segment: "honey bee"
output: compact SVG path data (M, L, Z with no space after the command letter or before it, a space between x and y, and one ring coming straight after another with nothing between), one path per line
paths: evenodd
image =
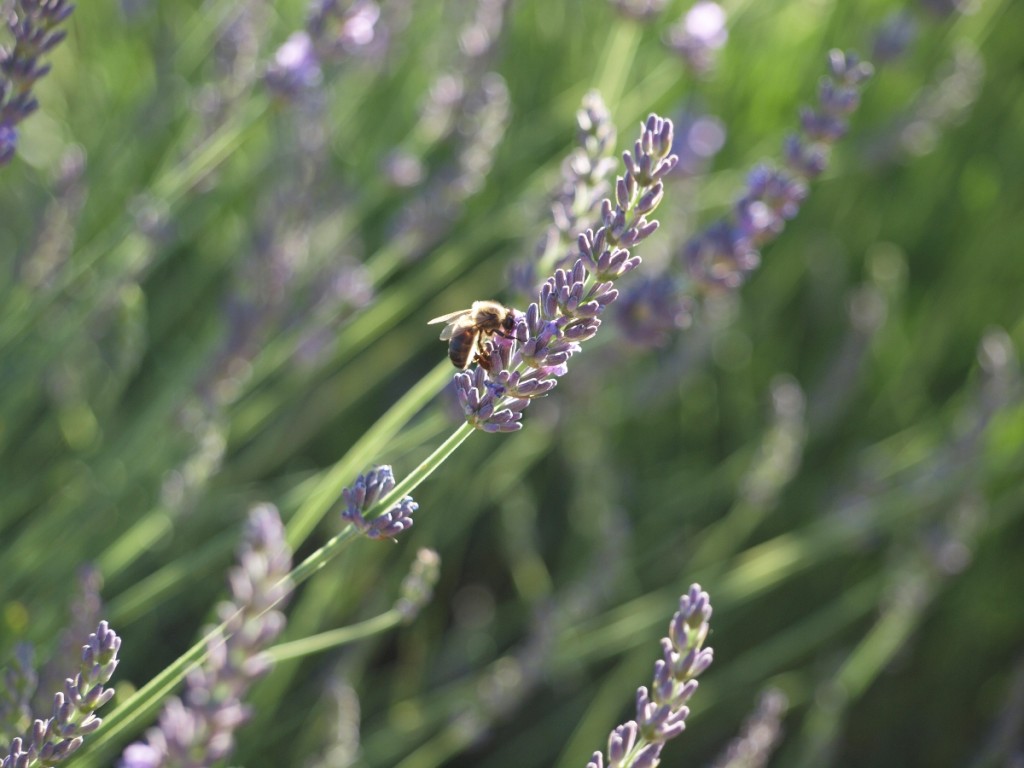
M505 338L515 329L514 310L505 307L496 301L485 300L474 302L471 308L454 312L430 320L427 324L448 323L440 335L440 339L449 341L449 357L454 366L460 370L465 370L473 361L490 371L490 356L481 349L481 343L496 334Z

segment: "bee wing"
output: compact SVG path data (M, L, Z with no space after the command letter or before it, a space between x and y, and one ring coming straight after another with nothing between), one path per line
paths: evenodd
M469 314L473 310L469 309L464 309L443 315L429 320L427 324L452 323L462 316Z
M472 340L472 344L469 350L461 370L466 370L471 363L475 362L480 351L481 334L475 333Z
M471 311L470 309L464 309L431 319L427 324L431 324L448 323L447 327L440 333L440 340L447 340L451 338L455 329L463 318L467 317Z

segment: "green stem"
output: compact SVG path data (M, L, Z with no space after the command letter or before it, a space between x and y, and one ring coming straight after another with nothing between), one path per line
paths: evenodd
M275 662L285 661L310 655L335 648L382 633L401 624L404 616L396 609L391 609L383 614L353 625L321 633L290 642L283 643L271 648L268 652Z
M597 79L597 89L602 95L610 112L615 113L618 103L622 96L628 74L632 66L640 40L640 25L630 20L625 20L613 26L604 50L606 51L603 61L603 66Z

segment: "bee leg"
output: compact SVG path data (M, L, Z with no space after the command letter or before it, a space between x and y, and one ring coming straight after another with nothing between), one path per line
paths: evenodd
M474 362L481 368L489 372L492 370L492 360L490 354L486 352L478 352L474 358Z

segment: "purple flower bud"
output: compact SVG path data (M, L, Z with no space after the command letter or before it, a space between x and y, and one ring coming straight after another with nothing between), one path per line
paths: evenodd
M810 144L806 142L799 136L794 134L786 138L784 145L784 159L787 167L795 173L808 179L813 179L821 175L827 166L828 160L828 147L821 144Z
M367 536L374 539L387 538L393 538L413 525L413 514L419 507L411 497L406 496L394 507L371 521L366 532Z
M382 465L358 476L354 484L344 489L341 495L345 505L341 516L371 538L391 538L412 526L412 514L418 507L411 497L404 497L393 507L371 520L366 519L363 513L373 507L380 499L394 488L395 484L394 476L390 466Z
M609 737L608 750L609 763L613 766L620 764L633 748L635 744L638 731L637 723L633 721L629 721L613 729Z
M648 745L641 750L631 764L631 768L653 768L658 765L660 756L663 746L663 742L657 742Z
M18 135L17 131L13 126L0 121L0 166L10 161L16 151ZM0 93L0 103L2 103L2 93Z

